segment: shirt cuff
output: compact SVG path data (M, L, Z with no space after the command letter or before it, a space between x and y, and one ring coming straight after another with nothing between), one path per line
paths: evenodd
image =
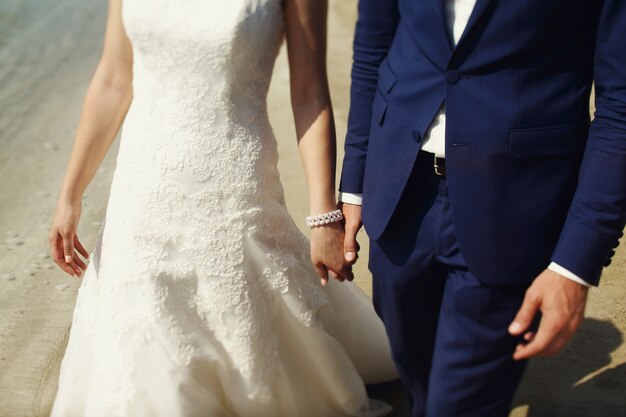
M362 205L362 194L347 193L339 192L339 201L345 203L355 205Z
M577 283L587 287L592 287L592 285L588 283L576 275L553 261L547 268Z

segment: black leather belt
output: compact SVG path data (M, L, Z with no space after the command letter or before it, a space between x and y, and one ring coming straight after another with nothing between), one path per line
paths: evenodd
M445 158L434 156L434 161L433 163L434 167L434 171L436 175L444 177L446 176L446 171Z

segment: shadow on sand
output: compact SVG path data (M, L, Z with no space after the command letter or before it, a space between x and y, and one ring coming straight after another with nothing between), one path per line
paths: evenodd
M535 359L530 364L514 401L513 408L522 407L527 411L516 410L514 416L539 417L626 417L626 363L612 368L606 368L611 362L610 354L623 343L623 336L616 326L609 321L603 321L589 318L584 321L573 340L569 344L558 356ZM383 400L393 406L394 410L388 417L409 417L408 401L403 386L398 382L367 387L370 397Z
M626 416L626 363L612 368L606 368L611 362L611 355L623 342L623 336L616 326L609 321L604 321L588 318L583 323L574 338L560 354L553 357L536 359L531 362L513 405L527 407L527 417L622 417Z

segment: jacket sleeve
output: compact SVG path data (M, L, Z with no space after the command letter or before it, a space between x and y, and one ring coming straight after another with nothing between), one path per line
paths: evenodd
M603 266L608 264L624 228L626 220L626 48L624 44L626 37L626 0L604 0L598 28L594 69L596 92L596 112L590 128L589 135L581 167L577 189L552 260L593 285L598 285Z
M368 147L369 133L372 114L372 104L376 90L378 79L378 70L382 60L386 57L394 37L399 21L398 0L359 0L358 17L353 48L354 56L353 60L351 94L351 103L348 121L348 131L345 143L345 153L339 191L358 194L362 192L365 161Z

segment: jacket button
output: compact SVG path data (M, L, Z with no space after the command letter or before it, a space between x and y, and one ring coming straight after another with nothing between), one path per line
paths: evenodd
M412 136L416 143L420 144L422 139L422 137L420 133L417 130L413 130L412 132Z
M459 82L461 78L461 76L458 70L454 69L450 70L446 73L446 81L451 84L455 84Z
M611 266L610 265L612 261L610 258L606 260L604 264L604 268L605 267Z

